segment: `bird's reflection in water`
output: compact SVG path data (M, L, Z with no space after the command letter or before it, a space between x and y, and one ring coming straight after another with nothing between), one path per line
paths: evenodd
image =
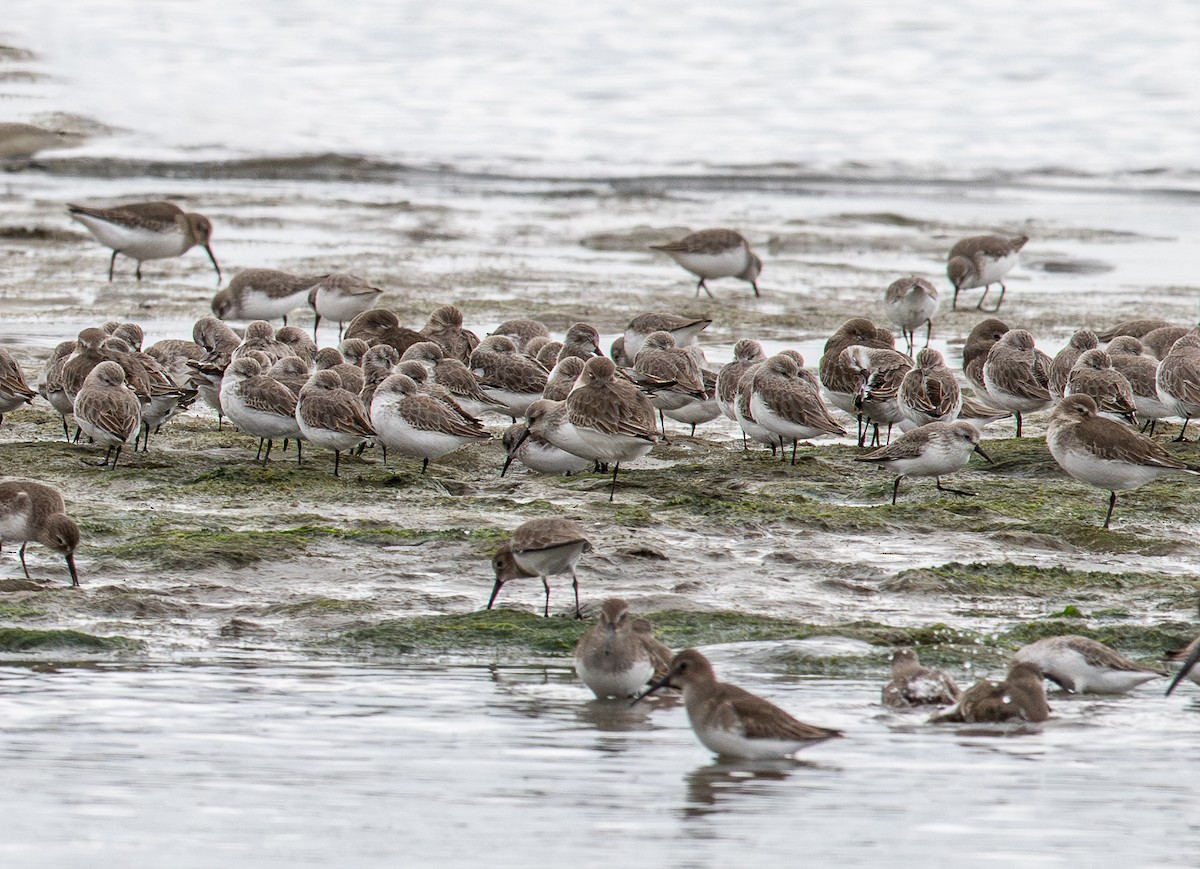
M717 759L713 763L699 767L686 777L687 801L682 813L686 817L702 816L721 810L720 803L731 798L770 796L775 790L775 784L785 780L799 770L820 768L820 764L791 758L780 758L768 760L729 760Z
M676 692L653 697L635 704L628 698L594 699L583 704L578 708L577 715L579 720L602 732L620 732L643 731L654 729L655 725L650 718L656 710L672 709L681 705L681 697Z

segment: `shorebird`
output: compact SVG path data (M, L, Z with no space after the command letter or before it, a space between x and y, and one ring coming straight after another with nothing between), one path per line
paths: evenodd
M686 270L699 277L696 287L696 297L702 288L711 299L712 295L706 284L706 280L728 277L735 277L750 283L756 298L760 296L756 281L762 270L762 260L752 251L748 242L741 234L733 230L719 228L703 230L689 234L680 240L661 245L652 245L650 249L665 252Z
M566 401L555 401L541 399L530 404L526 414L526 436L518 435L509 451L510 458L522 448L526 442L534 442L530 449L531 455L536 456L543 453L546 461L564 469L557 473L567 473L575 470L573 461L568 456L585 459L585 466L601 463L601 452L594 449L591 444L583 439L575 425L570 420ZM549 448L552 447L564 454L560 455Z
M1044 638L1020 648L1014 655L1014 661L1030 663L1038 667L1045 677L1065 690L1076 693L1122 694L1151 679L1166 675L1161 669L1141 666L1123 657L1102 643L1079 635L1063 635Z
M542 435L531 431L528 422L517 422L506 429L501 437L507 455L500 474L503 478L514 459L537 473L561 476L571 474L593 466L593 460L567 451L557 446ZM560 406L561 415L565 417L565 403L560 401L553 403ZM530 413L535 413L535 409L531 404Z
M1099 340L1094 332L1087 330L1079 330L1073 334L1067 345L1054 356L1048 371L1048 389L1057 398L1063 398L1071 372L1079 358L1085 352L1099 347Z
M379 443L389 450L408 456L422 459L422 473L426 472L430 460L437 459L470 443L483 442L491 437L478 420L454 412L436 399L419 391L416 383L405 374L392 374L376 388L370 409L370 419Z
M613 501L620 464L639 458L649 452L657 441L654 410L648 400L634 385L623 379L616 379L614 362L605 357L595 357L586 362L577 388L570 393L566 400L567 417L580 438L587 444L598 461L614 465L609 501Z
M74 147L82 143L85 137L82 133L65 130L54 130L23 122L2 122L0 126L0 160L8 169L25 168L34 165L32 159L39 151Z
M76 421L82 432L107 449L104 460L97 465L105 467L112 456L112 469L115 470L122 447L136 436L141 424L141 406L136 395L127 387L125 372L120 365L112 361L100 361L88 374L73 403L73 410Z
M111 283L116 258L119 253L136 259L136 280L142 280L141 266L144 261L177 257L199 244L206 252L216 271L219 286L221 279L221 271L210 246L212 225L209 219L197 213L186 213L176 205L161 200L126 204L109 208L99 208L68 204L68 213L75 220L84 225L95 238L113 251L110 261L109 278Z
M80 585L73 556L80 542L80 530L76 522L65 514L65 504L60 492L49 486L32 480L12 480L0 483L0 543L20 543L19 557L26 579L31 578L24 558L28 542L36 542L63 555L66 561L73 588Z
M548 339L550 334L548 327L539 320L529 319L514 319L503 322L488 334L497 335L503 335L510 338L520 351L525 352L526 344L534 338L540 337Z
M671 650L653 637L652 627L643 619L634 619L625 600L610 597L603 602L598 622L581 637L574 648L574 661L577 674L599 699L632 697L638 694L655 675L665 675L673 655Z
M919 426L936 421L952 421L957 418L963 405L961 390L953 373L945 364L939 352L927 347L917 353L915 366L905 373L898 390L897 399L901 412L912 424Z
M983 366L991 347L1001 339L1010 329L1006 324L996 318L988 318L976 325L969 334L962 349L962 369L967 382L979 393L981 398L987 399L987 392L983 377Z
M932 318L939 308L939 294L937 289L926 279L913 275L896 280L885 289L884 306L889 320L901 328L902 336L907 344L907 351L911 356L915 340L915 330L924 324L926 328L926 339L925 346L928 347L932 325Z
M1181 667L1170 683L1165 693L1168 697L1185 677L1200 685L1200 671L1195 670L1195 665L1200 659L1200 637L1196 637L1187 647L1174 654L1172 659L1182 661Z
M298 463L303 458L299 444L301 435L296 416L297 397L287 386L262 372L259 362L247 357L232 360L226 371L221 384L220 399L224 414L241 430L259 439L257 458L261 457L265 467L275 439L296 438L298 443L297 452Z
M1151 319L1138 319L1122 322L1108 329L1097 333L1098 339L1102 342L1110 342L1117 337L1126 336L1139 339L1158 328L1175 325L1166 320L1150 318Z
M664 439L666 435L663 413L667 410L676 411L706 400L707 390L702 371L695 358L686 350L677 347L670 332L658 331L649 334L634 358L634 378L648 395L651 405L657 409Z
M385 344L394 348L398 354L403 354L412 344L426 340L425 336L415 330L402 326L396 313L387 309L371 308L354 317L346 327L343 334L345 339L360 338L367 341L368 345Z
M994 723L1015 720L1039 723L1049 719L1050 709L1046 701L1042 672L1035 664L1019 662L1012 665L1004 681L997 683L984 679L967 689L962 695L956 705L932 716L930 722Z
M307 384L302 388L298 397L295 414L302 437L314 445L333 450L335 454L334 475L339 476L340 452L352 449L375 434L359 396L343 388L337 373L330 371L314 372Z
M816 377L801 367L791 354L781 353L768 358L764 364L749 375L749 408L754 422L783 441L793 441L792 462L794 466L797 442L824 435L845 436L846 432L831 416L821 397L819 384Z
M957 297L961 290L983 287L984 291L976 310L984 311L983 305L991 284L999 282L1001 289L1000 297L991 312L999 311L1006 289L1002 279L1018 263L1020 251L1027 242L1029 237L1023 235L1009 238L993 235L967 237L954 244L948 255L947 274L954 288L951 310L956 309Z
M67 418L73 411L73 399L67 395L64 380L64 368L76 349L76 341L64 341L57 345L46 362L38 386L38 391L62 417L64 436L68 443L71 439Z
M910 649L899 649L893 655L891 664L892 677L882 690L882 703L887 706L901 708L923 705L949 705L957 702L963 693L950 677L942 671L921 666L915 652Z
M514 419L524 416L530 404L542 397L548 381L547 371L538 363L518 351L512 340L504 336L493 335L484 339L470 355L470 369L477 378L481 389L488 397L504 406L508 415Z
M1131 385L1127 378L1115 369L1108 353L1096 347L1081 354L1070 372L1064 395L1087 395L1093 398L1102 414L1117 416L1136 424L1136 404Z
M543 391L543 398L554 401L564 401L575 386L584 368L585 361L575 356L570 356L557 363L549 374L546 387Z
M899 474L893 487L892 504L896 505L899 483L907 476L934 476L937 490L970 497L976 493L943 487L940 482L940 475L952 473L966 467L973 451L992 462L979 445L980 433L971 423L957 421L952 422L932 422L909 431L893 442L869 454L856 457L855 461L875 463Z
M733 346L733 360L722 367L717 376L716 400L723 414L729 419L736 422L735 405L737 390L744 374L757 363L765 362L767 358L760 343L751 339L741 339Z
M860 384L855 399L855 410L875 428L871 446L880 443L879 428L883 425L887 425L887 438L890 442L892 426L907 420L899 401L899 390L904 379L915 363L910 357L896 350L860 345L854 345L845 349L842 354L849 368L859 376ZM858 446L863 447L866 439L866 427L859 434Z
M313 333L314 342L317 337L317 330L322 319L335 320L338 324L338 341L342 339L345 324L374 306L379 301L383 290L354 275L342 273L332 273L315 278L308 295L308 302L315 314Z
M599 344L599 333L594 327L586 323L575 323L566 332L563 343L554 361L555 365L567 357L576 357L584 361L595 356L604 356ZM542 354L539 350L539 362ZM550 364L546 369L553 368ZM548 350L545 355L550 355Z
M2 424L4 414L12 412L25 404L31 404L33 399L38 393L28 385L19 365L8 351L0 347L0 424Z
M532 519L520 525L492 558L492 565L495 572L495 583L486 608L491 609L500 590L506 582L523 577L540 577L545 590L545 617L549 615L549 576L567 573L571 575L575 598L576 618L582 618L579 602L579 589L576 567L582 555L593 549L579 522L557 517Z
M1197 328L1171 325L1162 327L1144 335L1141 339L1143 346L1157 359L1164 360L1171 351L1178 340L1186 335L1197 333Z
M1183 442L1190 419L1200 415L1200 336L1186 335L1179 338L1157 368L1156 379L1157 392L1163 403L1171 412L1171 416L1178 416L1185 421L1175 441Z
M447 356L458 359L465 364L469 363L472 353L480 342L476 335L463 327L463 314L455 305L443 305L432 312L421 332L426 338L440 345Z
M1016 419L1016 438L1022 437L1022 414L1044 410L1054 402L1048 387L1049 368L1051 361L1048 356L1035 348L1033 336L1027 330L1012 330L1005 333L990 349L983 364L983 382L991 404L1001 409L1012 412Z
M690 317L660 312L647 312L635 316L626 327L623 334L623 352L631 360L635 359L646 339L652 332L663 331L670 333L677 347L683 348L695 344L698 335L712 323L712 319Z
M862 414L857 406L863 380L859 370L843 351L855 345L885 349L894 349L894 335L864 318L854 318L843 323L825 343L818 370L820 381L831 403L852 416L858 416L861 424Z
M286 327L289 313L307 304L310 291L321 278L308 275L298 275L273 269L255 268L241 271L234 275L229 285L214 296L211 306L213 312L220 320L269 320L281 318Z
M708 659L696 649L684 649L673 658L667 673L639 696L639 700L664 687L681 689L690 724L697 738L705 747L719 756L750 760L763 760L790 757L803 748L844 735L838 730L804 723L769 701L732 684L719 682Z
M694 437L697 425L708 423L718 418L722 413L716 398L716 385L717 375L706 368L701 367L700 373L704 387L704 398L689 403L678 409L664 409L662 412L664 416L691 426L689 436Z
M332 347L321 348L314 360L314 366L316 371L327 370L332 371L338 375L344 389L356 394L360 394L365 386L365 381L363 370L359 366L346 362L340 351Z
M1200 474L1200 468L1178 460L1155 441L1112 420L1100 417L1094 400L1087 395L1069 395L1059 404L1051 418L1046 438L1050 453L1068 475L1090 485L1111 491L1103 528L1109 527L1119 491L1135 489L1162 475L1174 473Z
M1138 418L1144 422L1143 431L1153 436L1157 421L1172 416L1172 411L1159 394L1156 383L1159 361L1143 353L1141 342L1135 337L1119 336L1111 340L1106 348L1114 369L1122 374L1129 381Z

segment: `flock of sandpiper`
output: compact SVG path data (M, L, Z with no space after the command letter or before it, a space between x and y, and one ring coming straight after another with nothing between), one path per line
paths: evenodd
M488 412L513 420L502 436L507 455L502 474L516 461L537 473L566 474L592 469L612 474L611 501L621 465L646 455L666 435L666 417L695 427L724 416L774 453L821 435L847 436L836 409L858 421L858 444L877 448L854 458L894 471L893 504L904 477L933 477L939 491L971 495L942 485L940 477L964 469L979 446L983 426L1012 415L1020 438L1023 415L1053 408L1046 437L1049 452L1070 476L1110 492L1105 528L1111 520L1117 495L1167 473L1200 474L1132 425L1161 419L1200 416L1200 331L1156 320L1125 322L1101 334L1080 330L1053 360L1036 348L1032 334L989 317L973 328L964 345L962 373L972 397L927 340L940 300L935 285L917 276L898 279L885 292L883 308L906 342L901 352L891 331L861 317L848 320L829 338L815 373L795 350L768 356L754 339L737 341L732 362L711 371L696 338L712 321L657 312L636 315L605 356L595 327L578 322L558 341L539 321L524 319L502 323L482 340L464 327L462 313L451 304L436 309L421 330L409 329L392 311L376 308L381 290L350 274L295 275L268 269L241 270L212 300L213 315L196 321L191 339L168 339L143 349L143 331L134 323L113 323L85 329L53 351L34 390L11 355L0 348L0 418L42 395L77 431L106 450L102 466L115 468L125 446L147 449L150 435L198 398L259 442L257 457L267 463L275 443L318 446L333 452L335 476L343 453L368 448L429 462L492 435L480 420ZM780 756L841 733L802 723L761 698L716 680L710 662L693 649L672 656L621 600L609 599L576 650L577 672L598 696L629 696L678 687L700 741L719 754L746 757ZM921 667L911 651L897 651L883 699L888 705L947 704L936 721L1046 720L1043 676L1075 691L1122 692L1158 675L1083 637L1057 637L1021 649L1006 679L960 692L945 675ZM104 208L71 205L68 212L111 250L110 281L119 253L135 260L139 280L143 261L179 256L198 244L206 251L221 282L208 219L163 201ZM549 576L570 573L580 614L575 565L591 546L581 525L568 519L534 519L521 526L495 556L490 608L507 580L540 576L549 614ZM65 555L73 585L79 532L55 489L31 480L0 483L0 542L19 543L23 569L26 543L35 541ZM756 286L763 262L736 231L714 228L659 247L698 279L696 295L710 280L735 276ZM960 291L983 288L979 311L993 284L1001 286L992 314L1004 301L1004 276L1015 266L1026 237L979 236L961 240L948 254L954 308ZM322 318L338 322L340 347L317 348L317 326ZM315 313L313 335L287 323L287 316L304 305ZM1200 640L1181 653L1185 664L1170 689L1200 660ZM912 354L920 327L926 330L926 347ZM248 322L239 333L226 320Z

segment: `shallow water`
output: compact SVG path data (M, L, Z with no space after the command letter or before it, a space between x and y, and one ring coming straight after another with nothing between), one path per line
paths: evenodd
M879 685L860 681L769 678L737 665L755 649L733 647L713 652L724 673L817 723L846 729L847 738L810 748L797 763L715 763L694 740L678 702L597 703L560 662L523 666L435 666L273 659L178 661L125 666L0 668L1 757L14 796L6 808L5 858L13 865L282 866L502 865L623 864L640 861L679 867L785 862L800 854L815 865L1076 865L1084 852L1089 866L1190 866L1200 837L1193 811L1200 792L1185 763L1199 710L1195 701L1147 690L1117 699L1051 697L1057 718L1040 728L986 730L922 725L926 713L890 713L877 706Z
M497 444L453 456L419 479L401 464L355 463L335 486L325 454L310 457L307 476L250 469L250 439L212 433L211 414L192 411L114 478L78 463L87 451L58 445L57 419L19 410L0 428L0 474L36 472L60 486L89 531L79 557L84 590L65 592L62 559L30 546L35 586L2 593L4 624L134 637L144 651L77 664L54 652L0 666L0 762L14 779L1 852L14 865L240 866L648 863L685 867L809 861L817 865L1191 865L1200 842L1187 750L1199 712L1194 685L1163 701L1160 680L1119 699L1052 697L1056 718L1035 732L959 733L878 706L880 648L849 640L729 644L708 648L721 674L848 738L804 752L799 766L714 766L677 707L594 704L562 658L542 659L524 650L360 660L323 644L349 630L401 618L477 611L492 585L484 550L466 532L510 527L549 509L584 519L598 544L580 572L585 608L618 593L642 612L731 610L832 624L862 621L995 632L1081 604L1095 626L1193 623L1198 519L1158 514L1168 483L1122 499L1117 527L1148 547L1079 547L1021 527L939 528L939 519L989 518L988 488L1012 479L973 467L963 475L981 496L947 511L925 480L904 487L904 503L929 506L934 522L894 511L882 528L749 520L739 525L668 509L638 474L713 461L729 468L714 487L788 487L866 517L890 496L890 480L835 454L793 467L741 453L736 431L722 421L625 469L612 507L603 479L543 480L518 471L500 481ZM4 39L39 56L0 66L0 91L0 120L79 114L115 130L0 180L0 340L33 377L53 345L106 318L137 319L152 340L185 336L210 304L215 277L201 253L149 264L139 285L127 260L106 284L107 254L64 215L64 202L172 198L212 217L221 267L342 268L370 277L409 326L452 301L480 334L511 316L542 316L559 335L577 319L595 323L607 343L642 309L675 310L714 318L700 342L718 365L741 336L801 349L812 366L828 333L849 315L882 319L882 288L909 270L932 277L944 293L933 342L951 361L977 319L975 290L951 313L943 259L954 238L986 230L1031 235L1002 313L1052 353L1076 330L1143 315L1195 322L1200 75L1192 59L1200 24L1194 5L1058 4L1030 18L980 2L796 7L780 22L778 4L697 7L499 4L359 4L335 17L316 5L160 3L148 9L104 0L14 6ZM1150 574L1171 584L1037 595L922 592L883 585L903 570L958 560ZM364 526L429 532L398 544L320 537L243 566L120 556L112 548L146 533ZM766 258L761 301L736 281L713 282L714 299L694 299L691 279L645 245L714 223L740 226ZM501 606L540 612L541 587L536 581L506 585ZM858 479L862 488L830 499L821 474ZM835 658L860 676L798 678ZM1104 494L1092 493L1080 520L1099 524ZM554 581L553 612L568 611L569 584ZM20 575L12 552L4 550L3 579ZM221 481L245 476L246 488L231 495ZM1018 465L1033 493L1044 478Z

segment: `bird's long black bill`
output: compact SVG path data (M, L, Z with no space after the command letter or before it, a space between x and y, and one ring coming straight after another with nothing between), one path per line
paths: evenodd
M222 279L222 273L214 254L209 245L204 245L204 249L213 265L218 278L217 285L220 286Z
M632 706L659 690L665 687L673 687L670 683L670 676L668 675L651 684L647 689L632 700L629 706Z
M73 553L68 553L65 557L72 583L72 587L79 587L80 584L74 559Z
M1172 693L1180 681L1187 677L1190 672L1200 659L1200 643L1196 643L1196 647L1186 660L1167 688L1165 693L1167 697Z
M977 453L987 461L990 463L994 464L994 462L986 452L978 445L974 446L974 452Z

